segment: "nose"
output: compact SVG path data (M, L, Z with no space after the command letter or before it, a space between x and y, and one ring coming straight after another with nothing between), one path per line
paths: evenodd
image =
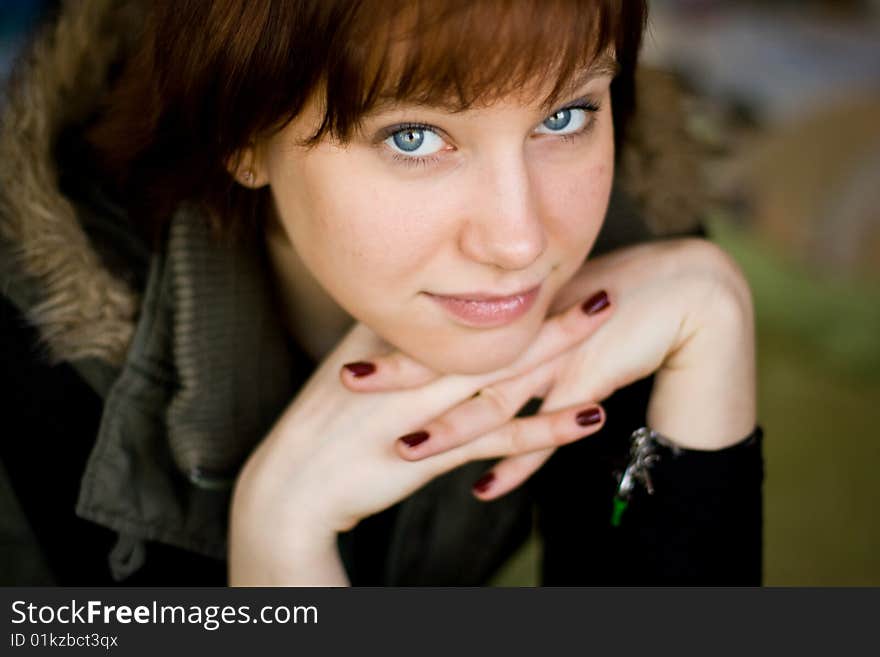
M539 200L522 150L497 153L479 167L473 195L474 201L462 227L459 239L460 250L470 259L505 270L519 270L528 268L546 249L546 236L539 209Z

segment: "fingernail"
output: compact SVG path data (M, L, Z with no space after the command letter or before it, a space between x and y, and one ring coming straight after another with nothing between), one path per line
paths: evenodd
M350 371L356 378L360 378L368 376L374 373L377 367L371 362L360 361L346 364L343 366Z
M410 448L414 447L422 443L428 439L430 434L425 431L419 431L405 435L399 438L399 440L405 443Z
M593 425L601 421L601 411L596 407L582 411L576 415L576 423L581 426L588 426Z
M582 304L581 308L584 313L588 315L594 315L611 305L607 294L604 290L595 294Z
M472 487L475 492L483 493L488 489L495 478L495 474L492 472L488 472L481 477L474 483Z

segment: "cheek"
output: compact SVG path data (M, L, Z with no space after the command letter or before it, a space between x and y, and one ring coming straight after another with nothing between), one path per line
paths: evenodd
M585 257L603 224L609 201L614 169L612 153L610 156L592 157L578 166L570 166L545 176L542 186L542 195L547 221L546 229L551 232L562 249L576 257Z
M315 151L295 170L284 172L289 185L284 185L281 192L274 191L279 214L295 248L320 284L351 314L360 318L381 310L390 289L401 295L411 295L419 292L419 277L424 265L443 245L447 237L441 218L447 214L439 203L429 203L417 186L389 182L375 170L375 165L349 153L343 158L329 147L326 152Z

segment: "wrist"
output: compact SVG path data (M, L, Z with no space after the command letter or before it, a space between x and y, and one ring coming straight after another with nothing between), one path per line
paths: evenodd
M647 414L647 425L672 440L677 446L689 449L706 450L722 449L737 443L752 432L757 422L757 416L754 384L746 367L736 372L721 369L717 371L684 373L676 372L669 376L660 376L656 378Z
M229 536L229 585L234 586L347 586L348 582L337 548L337 533L315 522L309 521L307 514L297 512L309 509L308 505L297 505L293 499L286 499L282 508L274 502L277 497L269 496L269 503L264 503L254 488L238 485L230 509Z
M336 533L328 534L311 531L300 526L290 526L271 532L250 533L240 525L233 524L230 529L229 546L229 586L348 586L348 579L338 551Z
M703 308L702 316L696 320L698 327L656 376L647 415L647 422L650 427L673 440L679 447L701 450L716 450L728 447L740 441L754 430L757 420L755 351L753 322L750 300L739 294L725 294L718 292Z

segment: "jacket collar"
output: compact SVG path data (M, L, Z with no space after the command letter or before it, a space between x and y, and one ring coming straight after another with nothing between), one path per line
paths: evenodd
M120 579L139 567L143 541L156 540L219 558L226 553L226 520L231 484L246 456L279 415L297 387L296 374L306 377L309 367L290 352L269 292L261 250L255 245L223 245L212 239L205 221L183 209L173 219L166 248L152 259L138 322L124 362L107 395L98 435L82 480L77 510L80 516L116 530L123 537L110 562Z

